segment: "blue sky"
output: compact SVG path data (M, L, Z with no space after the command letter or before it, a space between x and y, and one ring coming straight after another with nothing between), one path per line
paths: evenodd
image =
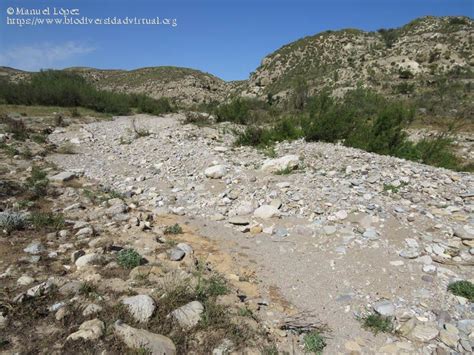
M450 15L474 16L474 1L468 0L239 0L2 0L0 6L1 21L0 28L0 64L27 70L37 70L41 68L62 68L72 66L89 66L107 69L111 68L130 69L148 66L171 65L195 68L214 74L226 80L246 79L251 71L255 70L264 56L293 40L329 29L354 28L373 30L400 26L417 17L429 15L441 16ZM142 26L138 25L109 26L103 25L84 25L26 26L6 25L8 7L34 9L55 8L79 9L80 13L76 18L139 17L177 19L177 26L161 25ZM24 18L15 14L10 17Z

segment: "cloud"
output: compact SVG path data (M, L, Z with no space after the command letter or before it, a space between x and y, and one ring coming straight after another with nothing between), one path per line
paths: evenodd
M69 41L61 44L53 44L48 42L27 46L18 46L3 50L0 54L0 65L12 67L19 69L31 71L36 71L41 69L54 68L61 66L70 59L93 52L95 48L73 41Z

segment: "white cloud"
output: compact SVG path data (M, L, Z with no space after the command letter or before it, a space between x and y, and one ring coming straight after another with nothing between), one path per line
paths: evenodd
M0 54L0 65L12 67L19 69L31 71L36 71L41 69L54 68L61 66L70 59L74 59L75 57L87 54L95 50L95 48L74 41L70 41L60 44L53 44L48 42L27 46L21 46L13 47L3 50Z

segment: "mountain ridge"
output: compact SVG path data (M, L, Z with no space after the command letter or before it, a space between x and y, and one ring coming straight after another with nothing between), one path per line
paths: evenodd
M280 47L263 58L260 65L246 80L226 81L212 74L194 69L171 66L145 67L130 70L77 67L63 69L76 72L100 88L114 91L146 94L154 98L167 97L184 105L224 101L232 97L245 97L266 99L271 96L273 102L284 103L290 100L299 81L304 81L308 96L323 90L329 90L337 97L359 85L371 88L388 96L414 97L418 99L432 90L433 82L444 76L456 85L472 84L473 79L474 53L471 48L474 41L474 21L468 16L451 16L441 17L425 16L414 20L399 28L370 31L355 29L330 30L304 37ZM458 86L454 91L461 99L452 99L453 105L462 105L473 94ZM29 73L9 68L1 67L0 74L19 78L26 77Z

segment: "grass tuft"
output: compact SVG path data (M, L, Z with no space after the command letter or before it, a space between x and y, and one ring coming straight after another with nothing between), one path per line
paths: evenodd
M474 302L474 284L468 281L464 280L460 281L453 282L449 284L447 289L452 293L457 296L460 296L466 298L471 302Z
M57 231L64 227L65 223L64 217L62 214L58 214L50 212L33 212L30 216L30 221L35 229L44 229L42 228L52 229Z
M393 322L391 317L384 316L376 313L372 313L362 317L359 319L362 323L363 328L371 331L375 334L381 333L390 333L394 331L394 327Z
M315 331L314 331L304 335L303 339L304 345L304 350L309 353L320 354L322 354L323 349L327 346L325 339L319 332Z
M176 224L169 226L167 226L164 230L164 234L167 235L171 234L175 235L178 234L182 234L183 232L182 228L177 222Z

